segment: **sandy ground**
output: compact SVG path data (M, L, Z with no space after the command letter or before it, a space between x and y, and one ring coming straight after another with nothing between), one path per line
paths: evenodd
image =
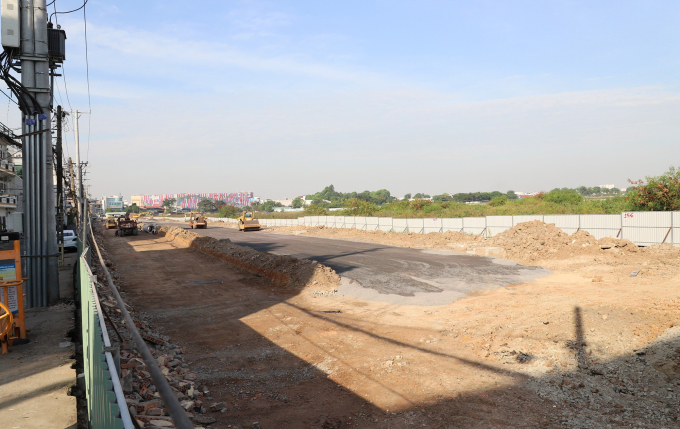
M236 268L228 263L157 236L113 237L113 231L105 231L105 242L129 302L152 317L159 330L185 349L184 358L200 382L209 386L211 401L225 401L226 411L209 414L217 420L211 428L250 427L257 421L261 428L427 428L605 427L680 428L677 406L680 383L680 287L677 249L661 247L640 250L622 242L597 242L587 237L532 236L528 229L523 239L503 247L501 240L480 244L501 246L510 254L524 244L525 263L546 265L556 273L532 282L478 292L442 307L403 306L317 292L306 287L278 289L267 279ZM458 237L445 243L469 250L480 245ZM364 236L345 238L372 241Z

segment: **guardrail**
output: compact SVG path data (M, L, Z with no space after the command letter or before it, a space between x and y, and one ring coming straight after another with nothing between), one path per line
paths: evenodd
M528 215L446 218L407 218L344 216L307 216L294 219L258 219L263 226L318 226L364 230L381 230L385 232L412 233L425 234L423 233L454 231L475 235L494 236L520 223L536 220L552 224L570 234L580 230L586 231L597 238L614 237L627 239L641 246L666 243L680 245L680 212L624 212L620 214L552 215ZM210 222L236 223L236 219L224 218L209 218Z
M119 370L116 365L118 358L118 350L112 347L105 324L95 284L95 277L92 273L87 260L89 256L89 249L79 239L78 246L80 253L78 260L79 294L81 309L81 321L83 352L83 362L89 427L94 428L131 429L135 428L128 410L120 381Z

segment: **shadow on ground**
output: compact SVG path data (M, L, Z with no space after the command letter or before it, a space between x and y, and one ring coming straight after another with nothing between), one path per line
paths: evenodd
M485 363L484 359L439 350L436 346L409 340L410 328L385 326L378 328L357 320L349 321L343 314L321 313L299 303L300 289L276 289L267 280L230 268L224 262L189 249L174 248L158 236L116 237L106 232L106 245L116 264L129 303L150 315L172 342L187 348L186 356L200 383L209 385L214 401L226 401L228 412L212 414L217 420L213 428L248 427L257 421L262 429L281 428L498 428L617 427L628 424L646 428L678 427L677 412L670 404L678 398L667 389L679 380L680 332L643 350L608 362L590 362L586 351L587 339L580 308L574 308L574 329L572 337L560 339L572 349L575 368L537 376L528 375L519 360L511 365ZM409 365L398 366L398 360L384 362L386 355L402 357ZM413 339L422 334L422 329L413 329ZM276 250L276 243L268 243L267 248Z

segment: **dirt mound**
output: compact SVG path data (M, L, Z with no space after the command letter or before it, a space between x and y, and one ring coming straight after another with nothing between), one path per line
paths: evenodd
M332 269L315 261L297 259L289 256L271 254L257 251L248 247L236 245L228 239L217 239L200 235L177 227L164 227L158 232L184 247L191 247L200 251L228 262L251 273L264 276L271 280L273 284L283 288L293 288L298 289L311 288L318 291L335 291L340 281L339 275Z
M639 248L633 243L627 240L612 238L605 238L598 240L586 231L578 231L570 235L553 225L538 221L532 221L519 224L486 241L491 245L501 247L505 249L509 258L526 261L532 261L546 259L563 259L576 256L596 254L613 248L617 254L621 251L632 253L638 252Z

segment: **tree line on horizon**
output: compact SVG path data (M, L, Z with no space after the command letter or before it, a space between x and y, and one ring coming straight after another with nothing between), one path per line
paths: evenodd
M423 193L407 194L400 200L385 189L359 192L338 192L333 185L326 186L322 191L307 196L307 202L297 197L293 202L293 208L303 208L306 215L326 215L329 209L343 209L337 214L367 216L378 214L385 216L449 216L453 217L516 214L616 213L634 210L646 210L663 211L680 210L680 169L671 167L664 174L635 181L629 180L631 185L624 191L617 188L610 189L601 187L556 188L548 192L540 192L532 198L521 198L512 190L503 193L499 191L430 195ZM269 213L282 204L270 200L243 208L234 207L223 202L205 198L198 203L198 210L207 213L216 213L222 217L236 217L243 209ZM174 205L174 201L165 200L162 205L168 209ZM471 202L484 203L477 205L464 204ZM591 197L608 197L600 200Z

